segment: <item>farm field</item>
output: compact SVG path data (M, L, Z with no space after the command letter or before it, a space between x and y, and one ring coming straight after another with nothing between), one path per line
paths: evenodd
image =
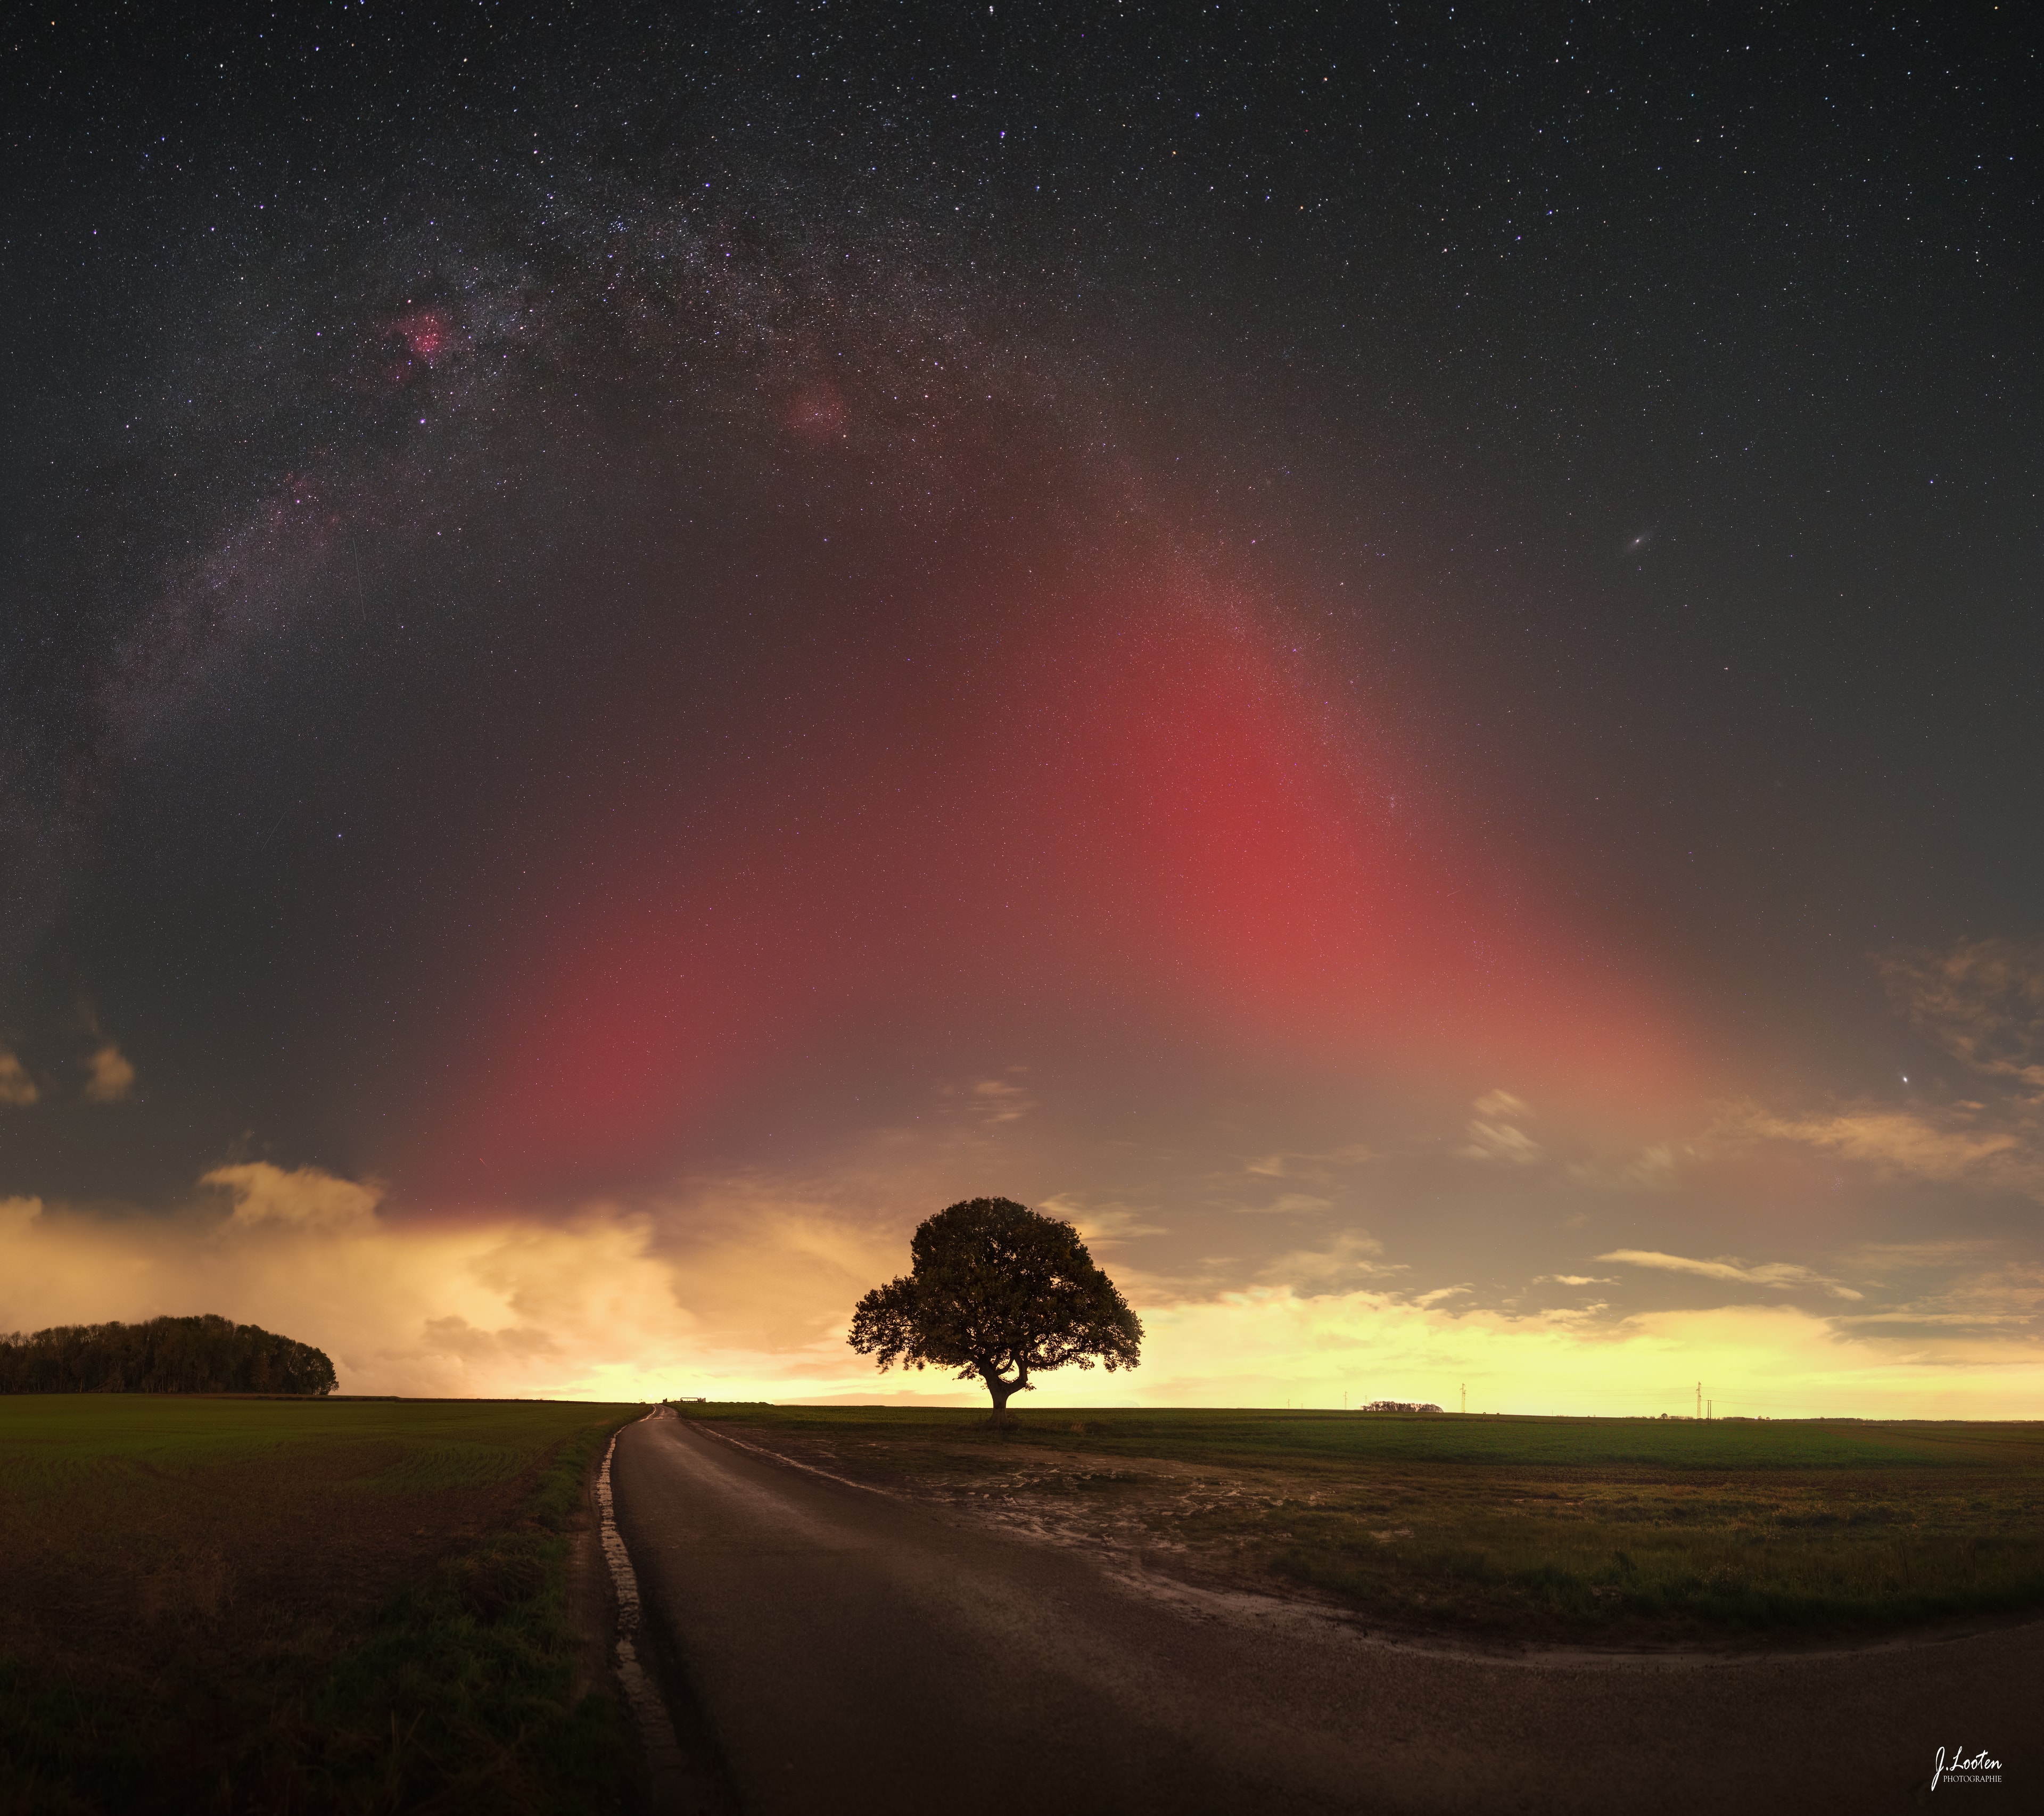
M1204 1583L1320 1599L1359 1611L1385 1630L1491 1643L1625 1645L1826 1643L1884 1636L1937 1622L2044 1612L2044 1423L1679 1421L1270 1411L1030 1409L1005 1436L966 1410L683 1405L676 1411L834 1472L978 1510L986 1516Z
M432 1796L434 1809L601 1809L620 1797L630 1752L611 1704L581 1684L563 1595L569 1531L582 1518L583 1473L600 1444L638 1408L555 1403L399 1402L60 1394L0 1397L0 1544L8 1561L8 1593L0 1602L0 1810L64 1812L405 1810Z

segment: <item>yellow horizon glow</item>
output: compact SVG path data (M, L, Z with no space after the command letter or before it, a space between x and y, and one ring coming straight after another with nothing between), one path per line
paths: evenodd
M562 1223L510 1216L455 1226L398 1223L380 1215L374 1186L257 1163L208 1176L235 1201L156 1219L113 1219L19 1198L0 1202L0 1326L20 1328L212 1311L317 1345L333 1357L344 1393L646 1400L700 1396L718 1400L977 1405L984 1395L943 1373L878 1372L843 1342L857 1294L899 1265L899 1234L835 1223L811 1207L755 1204L716 1240L681 1254L661 1252L648 1215L597 1205ZM2044 1407L2044 1354L2032 1339L1973 1330L1896 1339L1778 1303L1602 1318L1565 1311L1454 1311L1379 1290L1309 1294L1280 1286L1190 1298L1119 1269L1147 1328L1143 1366L1132 1372L1068 1369L1045 1377L1022 1407L1339 1407L1380 1398L1431 1402L1455 1411L1466 1383L1470 1412L1615 1417L1692 1415L1698 1380L1719 1417L2006 1419L2036 1417Z

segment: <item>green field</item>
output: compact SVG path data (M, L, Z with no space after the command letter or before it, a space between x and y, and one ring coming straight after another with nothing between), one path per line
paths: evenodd
M2044 1424L1639 1420L1264 1411L1031 1409L1005 1438L967 1409L813 1408L733 1406L680 1407L685 1415L755 1429L760 1440L837 1470L1030 1520L1080 1544L1143 1553L1154 1567L1213 1583L1325 1597L1397 1629L1504 1639L1615 1643L1862 1637L1954 1618L2009 1617L2044 1608Z
M630 1757L614 1708L584 1682L563 1599L568 1533L583 1520L582 1487L590 1458L633 1408L554 1403L398 1402L70 1395L0 1397L0 1538L10 1569L0 1611L0 1810L22 1811L533 1810L615 1807L628 1790Z

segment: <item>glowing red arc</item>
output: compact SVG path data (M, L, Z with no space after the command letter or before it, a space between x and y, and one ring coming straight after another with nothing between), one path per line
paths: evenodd
M580 889L537 903L520 950L473 1020L459 1085L415 1171L423 1184L464 1194L547 1188L594 1169L668 1157L702 1119L743 1102L823 1036L882 1021L897 1030L954 1027L1006 1002L1046 1004L1078 1034L1111 1002L1170 1042L1191 1029L1328 1065L1518 1069L1589 1090L1668 1081L1679 1063L1667 1016L1641 989L1596 974L1558 916L1541 922L1439 831L1425 836L1369 804L1400 791L1327 747L1317 705L1301 696L1268 638L1224 617L1166 601L1118 601L1016 617L997 667L844 655L794 703L830 739L731 791L708 835L658 800L624 804L629 834L583 847Z

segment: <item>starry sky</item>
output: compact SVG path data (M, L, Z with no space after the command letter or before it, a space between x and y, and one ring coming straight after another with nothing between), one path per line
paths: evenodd
M2027 1415L2044 1387L2044 724L2035 37L2005 8L997 5L108 8L14 21L0 65L0 1327L214 1310L322 1343L355 1391L943 1398L951 1383L873 1374L842 1341L858 1294L902 1267L914 1223L957 1197L1009 1195L1076 1222L1150 1326L1144 1369L1046 1385L1064 1400L1328 1404L1385 1396L1531 1412L1719 1412Z

